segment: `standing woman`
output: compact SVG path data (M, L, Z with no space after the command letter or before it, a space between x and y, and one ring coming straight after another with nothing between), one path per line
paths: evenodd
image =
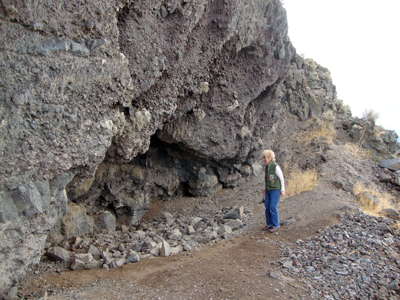
M280 228L279 208L280 196L285 194L285 188L284 179L282 171L280 167L275 161L275 153L271 150L264 150L262 154L265 167L265 182L264 203L265 207L266 227L265 229L271 232L275 232Z

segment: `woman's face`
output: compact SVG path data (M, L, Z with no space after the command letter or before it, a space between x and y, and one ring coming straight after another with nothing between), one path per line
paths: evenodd
M271 158L267 156L264 156L264 161L265 165L269 164L269 163L271 160Z

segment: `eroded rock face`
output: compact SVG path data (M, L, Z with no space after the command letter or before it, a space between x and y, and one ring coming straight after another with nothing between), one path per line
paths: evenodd
M0 223L1 231L0 294L23 274L26 267L39 260L48 232L65 213L67 201L65 187L77 173L91 173L104 158L113 138L123 127L125 117L119 108L130 102L129 90L131 86L127 59L120 53L118 42L117 12L120 4L116 1L93 1L85 3L62 1L56 4L52 1L42 1L38 4L26 5L25 1L3 1L0 10L2 20L1 33L3 46L0 52L0 96L1 141L0 146L1 167L0 172Z
M208 189L220 186L219 161L243 162L252 148L251 128L244 116L251 101L283 75L294 51L287 37L287 26L285 12L278 1L182 1L62 1L57 3L47 0L29 6L23 1L6 1L0 7L0 15L5 21L0 28L4 46L0 52L1 60L0 151L1 155L0 184L0 222L2 238L1 252L4 256L0 263L1 274L0 291L8 288L22 275L26 267L39 259L48 232L66 212L65 186L76 176L70 190L73 199L98 201L96 194L87 191L99 190L99 183L107 179L98 196L108 195L105 201L113 204L117 215L119 209L128 211L138 222L153 193L144 192L150 187L144 183L139 189L115 183L124 171L123 165L149 149L151 136L159 129L158 138L166 143L182 145L181 151L190 150L192 156L203 158L195 163L197 170L205 170L200 177L193 168L192 175L178 174L179 167L168 178L171 182L160 187L167 194L175 194L180 179L185 181L194 194L205 194ZM133 172L140 177L142 163L138 163ZM227 181L232 181L233 171L223 173ZM98 176L105 169L103 176Z

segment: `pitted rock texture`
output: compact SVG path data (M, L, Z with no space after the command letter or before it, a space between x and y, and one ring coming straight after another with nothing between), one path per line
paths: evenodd
M294 52L288 38L285 12L278 0L245 2L239 1L61 1L57 3L50 1L33 2L4 0L0 8L3 45L0 50L2 76L0 80L1 100L0 150L2 167L0 171L1 195L1 221L24 234L31 234L31 243L36 252L31 254L25 246L18 246L18 239L9 238L2 248L14 249L15 258L6 262L19 271L2 275L0 289L6 289L18 279L27 265L37 260L48 231L66 211L66 200L62 194L69 179L55 185L56 178L76 175L79 197L92 187L90 177L107 154L107 163L121 164L148 150L151 136L160 128L159 138L169 143L179 143L199 156L215 161L227 159L243 162L251 149L251 132L243 117L248 105L254 98L284 75ZM132 188L118 189L113 186L108 195L129 203L140 210L149 199L139 194L140 201L131 195ZM188 183L193 192L203 194L210 188L219 185L216 173L206 175ZM196 126L189 129L198 133L195 137L180 129L193 115L196 119ZM37 182L53 191L54 199L47 204L48 195L35 186ZM36 218L41 218L43 226L36 224ZM216 135L209 139L210 129ZM1 269L6 270L5 264L2 259Z

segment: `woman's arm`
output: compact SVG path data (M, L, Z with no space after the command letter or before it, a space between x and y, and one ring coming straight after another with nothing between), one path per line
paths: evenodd
M281 183L281 190L284 194L285 192L285 185L283 173L279 165L277 165L276 168L276 174L279 178Z

